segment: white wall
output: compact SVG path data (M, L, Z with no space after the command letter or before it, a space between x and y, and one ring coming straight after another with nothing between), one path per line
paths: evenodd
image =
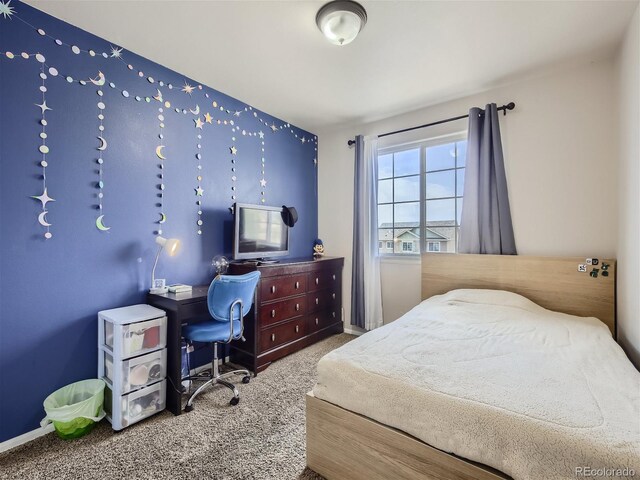
M551 73L471 96L373 123L361 125L339 126L319 132L319 232L329 254L345 256L344 296L345 328L349 326L353 203L353 151L345 143L356 134L378 134L466 113L468 108L494 102L501 104L514 101L517 108L501 119L503 144L516 242L520 254L596 256L614 256L617 250L618 230L617 160L615 71L613 60L574 67L569 70ZM383 298L385 322L391 321L420 302L419 262L406 269L397 263L384 263L382 267ZM466 122L461 121L393 137L385 137L385 143L399 143L466 130Z
M620 153L619 176L619 226L617 291L618 337L620 343L637 367L640 367L640 257L639 253L640 243L640 106L640 6L636 11L623 40L617 61L619 108L619 141Z

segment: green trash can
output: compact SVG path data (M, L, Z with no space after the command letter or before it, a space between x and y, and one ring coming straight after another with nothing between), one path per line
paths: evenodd
M41 422L42 427L52 422L59 437L65 439L72 439L82 437L91 431L97 422L104 418L105 413L103 408L105 381L97 379L90 379L77 382L63 387L49 395L43 403L46 416Z

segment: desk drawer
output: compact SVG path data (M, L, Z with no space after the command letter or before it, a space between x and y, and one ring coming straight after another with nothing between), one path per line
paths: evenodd
M290 299L272 303L267 305L262 305L259 310L259 324L261 328L284 320L298 316L305 315L307 311L307 296L298 296Z
M341 316L339 311L337 309L333 309L315 313L308 315L308 333L312 333L319 330L323 329L341 320Z
M260 289L261 297L261 302L274 300L300 294L306 292L307 284L307 274L296 274L298 275L281 276L266 278L261 281Z
M277 326L271 327L262 331L260 335L260 350L263 352L292 341L296 340L305 336L306 332L306 317L301 317Z
M317 291L330 288L335 289L340 283L341 275L339 270L323 270L316 272L310 272L308 279L308 292Z
M332 289L330 290L326 290L314 292L308 294L308 311L313 312L330 309L335 309L335 306L338 305L340 298L340 292Z

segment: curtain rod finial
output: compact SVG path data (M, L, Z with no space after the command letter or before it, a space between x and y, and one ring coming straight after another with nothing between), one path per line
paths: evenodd
M506 105L506 109L511 110L513 110L515 107L515 103L513 102L511 102Z
M356 142L355 140L348 140L348 142L347 142L349 147L353 146Z

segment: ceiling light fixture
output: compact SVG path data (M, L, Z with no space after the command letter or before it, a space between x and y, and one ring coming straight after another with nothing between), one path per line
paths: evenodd
M367 21L367 15L365 9L357 2L350 0L334 0L321 7L316 16L316 22L318 27L328 40L332 43L338 45L345 45L351 43L356 37L365 25Z

